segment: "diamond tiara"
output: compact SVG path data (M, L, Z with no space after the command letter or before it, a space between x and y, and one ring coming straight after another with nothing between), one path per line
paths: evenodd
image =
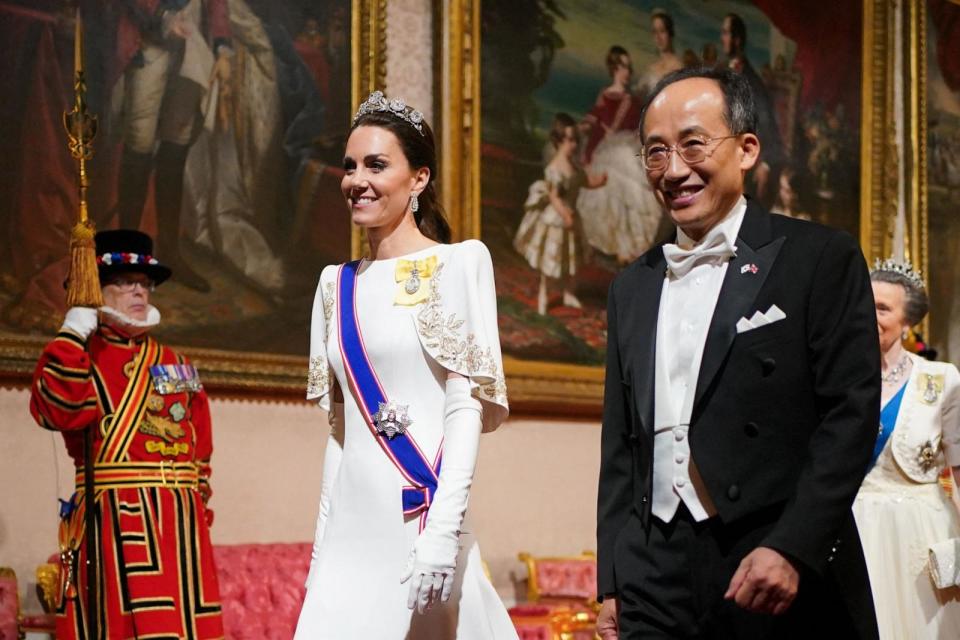
M420 135L424 135L422 124L425 116L419 111L408 107L403 99L395 98L389 101L381 91L374 91L369 96L360 106L353 119L354 126L361 116L377 112L386 112L409 123Z
M908 279L912 284L920 289L925 289L925 285L920 272L914 269L909 260L900 262L891 257L881 261L879 258L875 260L873 271L878 271L895 273Z

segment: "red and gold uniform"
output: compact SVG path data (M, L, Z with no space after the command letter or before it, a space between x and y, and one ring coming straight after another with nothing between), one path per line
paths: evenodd
M32 415L43 428L60 431L77 468L76 493L71 501L72 511L61 521L61 581L57 611L57 639L86 638L86 583L84 528L84 432L92 433L95 465L97 558L95 581L98 586L98 637L111 640L130 638L206 639L223 637L219 590L208 526L213 514L204 506L210 495L211 424L207 397L192 367L183 358L145 335L133 339L104 324L86 342L64 330L45 348L34 376L30 405Z

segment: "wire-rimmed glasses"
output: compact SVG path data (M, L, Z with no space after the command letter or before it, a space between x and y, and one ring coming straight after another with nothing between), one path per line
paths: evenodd
M670 154L675 151L682 160L688 165L698 164L714 154L718 146L713 144L732 138L737 138L738 134L717 137L697 136L690 136L673 145L668 145L658 142L650 143L644 146L640 154L642 163L646 170L654 172L665 170L668 165Z

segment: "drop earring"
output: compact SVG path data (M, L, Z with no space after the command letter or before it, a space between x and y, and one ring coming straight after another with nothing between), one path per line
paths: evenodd
M410 201L410 210L414 213L418 212L419 208L419 203L417 194L411 194Z

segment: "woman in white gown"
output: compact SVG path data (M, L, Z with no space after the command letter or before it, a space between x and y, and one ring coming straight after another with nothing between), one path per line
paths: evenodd
M306 595L295 636L301 639L515 639L517 635L500 600L483 571L478 547L465 516L481 431L493 431L508 413L499 342L492 263L486 247L477 240L448 245L449 230L439 211L432 179L437 173L433 137L420 113L375 91L358 111L346 146L342 187L354 223L366 230L370 258L323 269L313 308L308 396L330 411L332 430L326 450L317 530Z
M599 94L593 107L582 122L589 132L584 150L584 165L593 175L607 175L607 183L599 188L580 191L575 206L581 216L584 233L589 244L601 252L615 256L622 265L630 262L653 245L663 211L648 183L639 158L640 146L637 130L639 125L641 104L629 89L632 68L629 53L615 44L609 50L606 63L613 83Z
M921 278L907 265L886 260L871 272L882 356L882 406L880 430L872 464L853 506L867 563L881 639L939 640L960 638L960 589L955 583L960 577L956 564L960 547L960 519L956 508L937 481L945 467L951 467L954 478L960 475L960 374L951 363L927 361L906 351L901 344L902 334L922 320L927 310L927 299ZM930 565L937 569L943 582L954 582L953 586L936 587Z

